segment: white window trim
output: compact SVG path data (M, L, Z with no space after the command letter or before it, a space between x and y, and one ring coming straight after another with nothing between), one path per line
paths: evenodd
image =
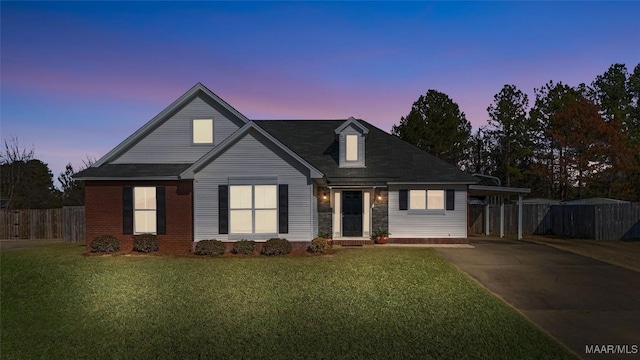
M231 194L231 188L238 186L246 186L251 188L251 207L249 208L244 207L240 208L233 208L231 204L232 200L231 195L229 199L229 221L230 225L229 230L229 236L232 238L239 236L250 236L255 235L276 237L278 232L278 186L273 184L266 184L257 183L253 184L233 184L229 185L230 189L229 190ZM247 211L247 210L251 211L251 232L245 233L233 232L231 228L232 214L233 210ZM256 232L256 213L261 211L275 211L275 231L273 232L262 233ZM256 208L256 186L267 186L274 187L275 191L275 207L264 207Z
M442 189L410 189L408 192L408 205L407 209L409 214L416 215L444 215L446 212L446 191ZM442 197L443 201L441 208L429 208L429 191L437 191L442 193ZM424 206L425 207L417 208L412 207L411 194L412 191L419 191L424 192L424 197L425 201Z
M157 198L156 191L156 187L133 187L133 209L134 219L133 224L134 230L134 234L139 235L139 234L148 233L157 234L157 221L156 219L155 228L153 231L138 231L138 224L136 220L137 219L136 214L140 212L153 213L155 218L157 219ZM137 208L136 205L137 204L136 197L137 191L135 191L141 189L145 189L146 194L146 190L153 189L152 191L154 200L153 208Z

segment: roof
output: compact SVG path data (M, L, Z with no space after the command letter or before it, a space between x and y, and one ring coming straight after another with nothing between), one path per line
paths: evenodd
M256 120L254 122L283 144L324 174L329 185L385 185L389 183L462 184L476 183L477 179L454 166L362 120L357 121L369 131L365 146L365 168L339 168L338 145L334 131L348 120L341 120Z
M107 164L97 167L90 167L74 174L74 179L79 180L90 180L94 179L105 180L131 179L144 180L175 180L179 179L179 175L192 165L190 164Z

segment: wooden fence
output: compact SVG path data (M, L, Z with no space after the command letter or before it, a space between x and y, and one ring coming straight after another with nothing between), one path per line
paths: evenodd
M58 239L62 238L65 242L80 242L84 241L85 235L85 212L83 206L76 206L57 209L17 210L0 210L0 239L11 239L15 240L24 239Z
M527 204L523 205L523 234L532 234L543 235L548 234L565 237L604 240L629 240L640 239L640 203L629 203L625 204L589 205L541 205ZM469 207L468 216L469 234L479 234L485 232L484 214L484 206L473 205ZM509 204L504 206L504 229L506 235L517 235L517 224L518 208L516 204ZM500 205L489 205L489 234L500 235Z

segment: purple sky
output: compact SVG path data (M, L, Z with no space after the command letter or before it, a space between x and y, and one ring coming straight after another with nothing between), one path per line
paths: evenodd
M77 169L87 154L98 159L199 81L251 119L363 118L388 132L409 111L413 102L430 88L443 92L457 102L475 128L487 123L487 108L504 84L513 84L533 98L533 90L551 80L572 84L589 83L614 63L625 63L630 71L640 62L640 2L413 2L397 3L373 2L197 2L193 3L149 2L122 3L114 2L49 3L1 1L1 138L19 137L21 144L35 147L37 157L50 165L55 177L69 161Z

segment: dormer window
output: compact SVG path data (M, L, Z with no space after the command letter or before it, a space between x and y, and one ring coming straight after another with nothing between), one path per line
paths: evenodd
M369 129L352 117L351 117L340 126L334 130L338 144L339 152L339 167L345 167L358 168L365 167L365 142Z
M346 135L346 161L357 161L358 159L358 135Z

